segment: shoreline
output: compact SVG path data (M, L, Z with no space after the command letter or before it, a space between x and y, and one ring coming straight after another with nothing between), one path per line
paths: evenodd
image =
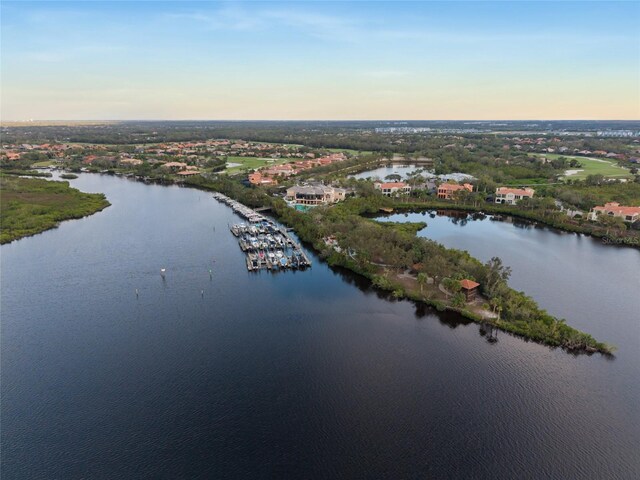
M459 211L471 213L482 213L490 215L504 215L531 222L566 233L579 234L602 240L602 245L611 245L623 247L640 248L640 237L625 236L621 237L610 235L597 231L592 231L576 226L572 229L565 225L560 225L550 220L535 215L528 215L525 211L501 207L488 204L480 206L452 204L440 202L399 202L393 206L394 212L387 212L391 214L398 213L420 213L424 211L433 211L442 210Z
M521 338L526 341L532 341L550 348L561 348L568 353L579 354L588 354L599 353L604 356L614 358L612 347L601 342L595 342L595 346L580 344L575 345L553 341L549 337L528 335L525 331L519 330L517 326L507 321L484 318L464 308L459 308L437 299L431 299L410 291L396 283L391 282L386 288L374 281L373 275L359 268L344 255L327 255L320 246L299 237L300 241L309 248L331 267L340 267L367 280L371 286L383 292L394 295L396 299L404 299L423 304L441 312L446 311L453 312L464 318L479 324L490 325L504 332ZM125 177L140 183L193 188L208 192L217 192L222 193L244 204L248 203L232 192L219 190L206 179L202 178L205 183L197 183L169 178L155 180L133 177ZM268 202L271 209L272 216L287 226L288 222L279 215L278 209L271 203L274 199L265 195L264 199ZM409 210L418 207L431 210L436 209L425 205L401 204L394 208ZM458 205L459 208L447 208L451 210L457 210L470 211L469 206ZM111 204L109 203L95 212L76 217L82 218L102 210ZM299 233L293 225L288 225L298 235ZM31 235L57 227L57 225ZM443 205L439 205L441 209L445 209ZM524 219L531 221L536 221L529 218ZM258 205L248 205L253 208ZM584 333L573 329L580 334Z
M31 181L36 190L23 192L9 190L3 192L3 209L15 209L15 211L3 211L2 219L3 223L0 245L6 245L22 239L34 236L59 227L62 222L81 219L95 214L107 208L111 205L104 194L83 192L71 186L68 181L56 182L41 178L31 178L9 177L10 178L19 178L23 181ZM23 194L30 195L39 195L43 198L34 200L28 198L23 200L19 197ZM43 210L47 208L51 210L32 215L30 208ZM50 198L64 194L67 198L60 199L54 198L59 203L53 203ZM17 199L5 199L7 195L17 195ZM68 204L69 199L80 204L72 205ZM17 222L19 226L5 224L9 222ZM23 223L29 220L35 223L30 225ZM51 188L46 187L47 183L53 184ZM60 192L55 190L61 188L65 191ZM37 190L38 187L44 187L44 190ZM2 177L5 182L7 177ZM39 204L38 201L44 202Z
M602 342L598 342L589 335L574 328L570 327L574 332L590 337L593 341L593 345L564 343L553 341L545 336L529 334L514 324L503 320L491 321L483 318L463 308L455 307L444 302L424 298L412 293L401 287L401 295L397 295L396 298L402 298L425 304L439 311L449 311L457 313L463 317L480 324L489 324L507 333L517 336L526 341L532 341L553 348L560 347L568 353L592 354L599 353L606 357L614 358L615 347ZM339 266L365 278L370 282L372 286L385 292L395 294L399 290L398 285L392 284L385 288L377 284L369 273L358 268L344 255L325 255L321 247L314 242L310 242L299 237L302 243L311 248L323 260L330 266ZM210 184L194 184L186 182L179 184L207 191L220 191ZM277 208L271 202L273 216L282 223L291 227L298 236L299 234L294 225L290 224L278 214ZM221 192L239 202L244 203L242 199L238 198L230 190ZM270 203L272 198L268 197Z

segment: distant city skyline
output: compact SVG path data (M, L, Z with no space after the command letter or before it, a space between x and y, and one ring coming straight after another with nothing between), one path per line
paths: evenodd
M1 5L1 91L0 116L3 121L44 120L418 120L640 119L640 2L242 2L96 2L3 1Z

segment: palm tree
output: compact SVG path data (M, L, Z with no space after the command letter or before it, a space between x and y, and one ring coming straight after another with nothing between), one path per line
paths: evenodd
M427 275L423 273L419 273L417 276L417 281L420 287L420 291L422 295L423 293L423 288L425 284L426 284L428 280L428 276Z

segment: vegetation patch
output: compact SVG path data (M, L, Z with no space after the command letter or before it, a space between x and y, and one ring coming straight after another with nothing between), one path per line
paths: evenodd
M68 182L56 182L33 178L10 177L2 175L0 179L0 243L4 244L23 237L33 235L55 227L63 220L85 217L105 208L110 205L103 194L84 193L69 186Z

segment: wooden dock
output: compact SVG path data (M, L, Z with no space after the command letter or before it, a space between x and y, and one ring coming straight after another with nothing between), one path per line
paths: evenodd
M289 233L290 230L278 225L272 220L265 217L254 210L220 193L213 193L214 198L228 205L237 213L246 219L248 223L229 225L231 231L238 239L238 243L241 249L246 255L246 263L248 271L258 271L264 269L275 271L280 270L292 269L296 270L311 267L311 261L301 246L292 237Z

